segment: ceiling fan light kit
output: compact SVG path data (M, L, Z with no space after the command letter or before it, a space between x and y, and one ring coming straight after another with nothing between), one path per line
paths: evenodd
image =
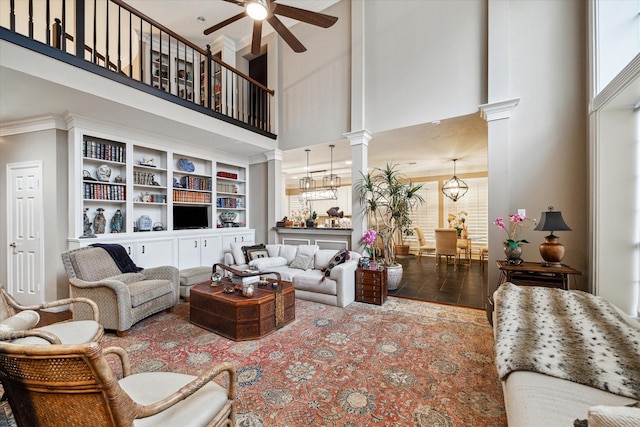
M278 15L323 28L329 28L339 19L336 17L295 7L276 3L276 0L248 0L244 1L234 0L223 0L245 8L243 12L233 16L215 25L204 30L204 34L208 35L222 28L247 16L254 19L252 36L251 53L254 55L260 55L261 51L261 43L262 23L265 19L286 43L297 53L306 51L305 47L293 34L276 15Z
M250 17L255 20L263 20L267 17L268 13L268 6L266 0L254 0L250 1L247 1L245 5L245 10L247 14Z
M463 181L456 176L456 172L455 163L458 159L453 159L454 165L454 172L453 177L444 183L442 187L442 193L453 201L455 202L459 199L465 195L468 190L468 185Z

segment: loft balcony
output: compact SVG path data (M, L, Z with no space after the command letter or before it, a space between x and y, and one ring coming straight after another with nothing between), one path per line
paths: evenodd
M212 52L210 45L204 48L197 46L119 0L0 0L3 6L0 10L0 39L4 40L189 109L223 121L274 140L272 113L274 100L274 91L222 61L219 52Z

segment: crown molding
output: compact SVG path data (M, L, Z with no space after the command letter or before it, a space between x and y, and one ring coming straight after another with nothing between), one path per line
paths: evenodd
M55 129L64 130L68 130L67 123L63 118L52 116L44 116L42 117L34 118L4 123L0 125L0 136L7 136L32 132Z
M479 106L481 113L481 117L487 121L487 122L497 120L505 119L510 118L512 110L518 105L520 98L516 98L508 100L492 103L483 104Z

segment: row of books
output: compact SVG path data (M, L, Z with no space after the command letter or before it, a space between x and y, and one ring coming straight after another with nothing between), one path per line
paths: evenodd
M147 172L144 172L134 171L134 184L143 185L154 185L155 179L155 174Z
M232 193L238 193L238 186L234 184L217 183L216 187L217 191L221 192Z
M211 191L212 189L212 182L211 178L205 178L190 176L184 176L180 178L180 183L184 188L196 190Z
M173 201L176 202L204 203L211 203L211 193L196 193L188 191L177 190L173 190Z
M126 187L121 185L120 186L105 184L83 183L84 199L112 200L121 201L126 200Z
M84 140L82 149L83 151L83 157L91 158L124 163L126 160L126 148L123 146L109 144L91 140Z
M216 206L220 208L244 208L244 199L242 198L226 197L218 197L217 199Z

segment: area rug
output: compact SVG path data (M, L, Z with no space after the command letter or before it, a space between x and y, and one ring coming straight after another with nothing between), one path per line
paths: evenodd
M243 427L280 426L427 426L431 427L476 426L507 426L501 388L493 361L493 336L484 311L390 297L383 307L355 302L344 309L301 300L296 300L296 321L259 340L236 342L224 338L189 323L189 305L181 302L173 313L161 313L136 324L123 339L107 333L103 339L103 346L122 346L129 354L135 371L172 371L197 375L216 362L231 361L238 371L238 425Z

